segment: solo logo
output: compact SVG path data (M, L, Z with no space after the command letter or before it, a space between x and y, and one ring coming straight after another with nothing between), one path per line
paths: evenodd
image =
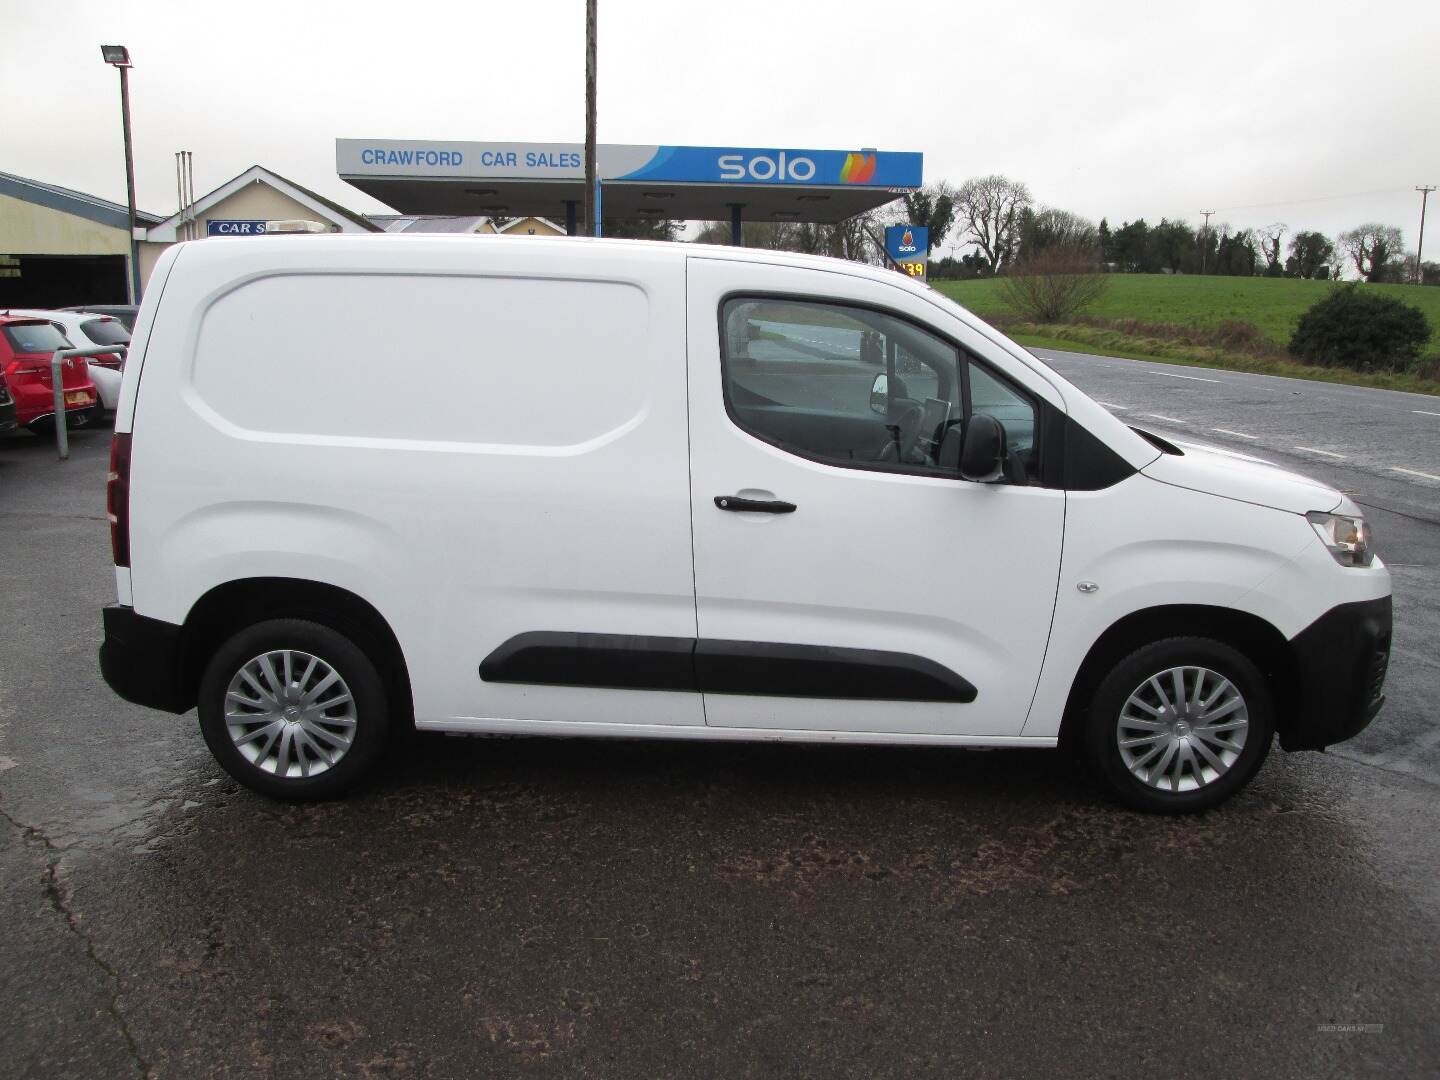
M914 242L912 230L906 229L902 234L899 249L903 253L914 253L916 249Z
M812 180L816 173L816 165L811 158L800 156L790 157L785 150L774 156L756 155L747 160L743 154L725 154L718 157L717 162L722 180L738 181L751 180L755 181L804 182Z
M847 153L845 161L841 169L840 178L843 183L867 183L873 178L877 165L877 157L875 153L862 152L856 153Z

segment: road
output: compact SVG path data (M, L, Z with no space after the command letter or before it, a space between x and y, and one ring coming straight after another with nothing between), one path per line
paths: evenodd
M1374 486L1424 517L1440 520L1440 397L1294 379L1037 349L1035 354L1131 424L1170 430L1182 438L1220 443L1241 450L1277 453L1318 476L1328 467L1342 468L1352 488L1361 483L1357 473L1382 481Z
M1330 753L1440 781L1440 722L1434 702L1440 701L1440 533L1440 397L1047 350L1034 350L1044 361L1127 421L1175 439L1210 443L1249 454L1326 481L1352 496L1365 510L1375 531L1377 550L1390 567L1395 583L1396 630L1387 687L1389 700L1381 720L1353 740L1333 748Z
M1126 421L1172 438L1221 445L1327 481L1353 497L1365 510L1376 533L1376 547L1394 577L1396 628L1387 692L1390 699L1379 721L1353 740L1333 748L1331 753L1440 782L1440 722L1435 703L1440 700L1440 633L1440 398L1342 385L1037 349L1037 356Z
M1323 445L1376 463L1294 462L1355 492L1373 509L1382 550L1397 575L1397 634L1390 703L1373 728L1338 754L1274 754L1252 786L1220 811L1178 822L1114 809L1057 753L427 737L398 752L379 780L342 804L282 807L238 789L209 759L193 722L120 703L97 677L98 609L114 592L102 508L105 432L76 432L71 463L28 435L0 439L0 598L8 625L0 650L0 998L6 1020L0 1076L312 1077L629 1076L1274 1076L1433 1075L1440 1067L1440 772L1435 769L1440 538L1434 488L1385 466L1428 467L1422 428L1412 439L1337 437ZM1209 426L1212 407L1181 382L1061 356L1071 375L1115 404ZM1223 426L1270 440L1282 429L1270 394L1236 387Z

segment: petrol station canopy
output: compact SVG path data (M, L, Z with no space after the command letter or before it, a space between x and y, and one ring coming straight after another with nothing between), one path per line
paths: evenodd
M798 221L834 223L886 203L922 184L922 153L912 152L607 144L596 146L602 217L695 220ZM369 139L336 139L336 164L340 178L403 214L542 216L573 223L584 189L583 145L570 143L443 142Z

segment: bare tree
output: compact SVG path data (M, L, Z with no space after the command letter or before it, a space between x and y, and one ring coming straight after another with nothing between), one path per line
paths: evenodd
M1061 246L1043 249L1013 266L1001 281L1000 289L1002 297L1011 308L1027 318L1040 322L1058 322L1070 318L1101 298L1109 287L1111 277L1100 272L1100 266L1095 250Z
M828 227L830 231L830 247L827 253L833 256L859 262L872 263L882 260L883 248L877 250L873 237L879 219L875 211L867 211Z
M876 263L883 260L883 246L877 245L875 236L882 219L877 211L871 210L833 224L795 223L789 249L805 253L820 254L865 263Z
M676 220L649 218L628 219L603 217L602 234L607 237L667 241L675 240L683 226L683 222Z
M1258 247L1266 262L1267 270L1278 272L1283 271L1283 263L1281 259L1282 244L1288 229L1287 224L1277 222L1261 228L1257 228L1254 232Z
M1352 261L1357 272L1368 281L1382 281L1390 258L1402 250L1401 231L1397 228L1374 223L1368 223L1340 234L1337 245Z
M751 221L744 224L744 246L759 249L782 250L798 250L795 235L798 227L792 222ZM732 242L732 227L730 221L712 221L703 226L693 242L728 246Z
M723 245L730 245L732 238L730 222L710 221L704 224L692 242L704 244Z
M956 219L964 226L968 239L978 247L991 273L995 273L1011 260L1018 244L1021 212L1031 206L1032 198L1024 184L998 174L967 180L955 195Z
M749 222L745 224L744 242L747 247L826 255L860 262L877 263L883 258L883 247L876 239L880 219L876 211L869 211L834 224L806 222ZM704 226L695 239L699 243L730 244L730 222L711 222Z

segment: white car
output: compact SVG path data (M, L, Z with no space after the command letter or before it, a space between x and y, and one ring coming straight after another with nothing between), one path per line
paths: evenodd
M108 495L118 603L106 609L101 672L123 698L180 713L198 706L201 732L218 760L238 781L280 799L338 794L378 762L396 725L443 732L1062 748L1080 753L1115 797L1148 811L1189 812L1219 804L1256 774L1276 734L1285 749L1317 749L1355 735L1381 708L1391 629L1391 582L1357 506L1332 487L1248 458L1175 445L1124 424L1029 353L938 293L880 268L786 253L652 242L386 235L176 245L161 255L142 309L116 419ZM334 344L357 310L366 312L365 333Z
M130 346L131 335L122 322L110 315L59 310L15 309L12 314L45 319L62 332L74 347L84 349L114 345ZM123 356L117 353L110 357L89 358L90 376L96 387L102 408L107 413L114 413L118 402L123 368Z

